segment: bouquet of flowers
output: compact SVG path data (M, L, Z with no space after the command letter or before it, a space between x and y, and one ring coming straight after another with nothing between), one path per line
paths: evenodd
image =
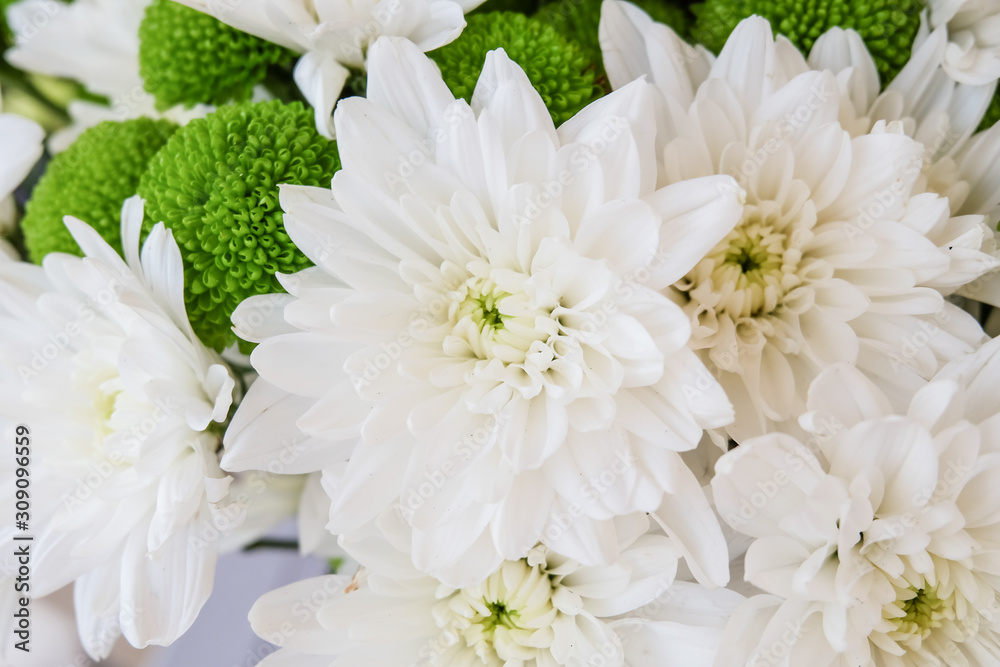
M104 659L119 639L137 647L172 644L191 627L212 590L218 555L248 547L286 517L298 516L299 551L340 561L334 572L265 593L248 615L255 633L279 647L259 664L270 667L988 667L1000 665L1000 390L1000 320L1000 244L1000 0L706 0L698 4L665 0L4 0L0 174L0 404L5 454L0 460L1 663L15 665L31 651L31 602L72 583L80 642L93 660Z

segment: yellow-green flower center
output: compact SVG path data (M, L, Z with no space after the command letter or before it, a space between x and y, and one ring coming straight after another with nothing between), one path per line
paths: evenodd
M462 663L499 667L511 664L533 664L536 657L547 652L552 643L551 626L558 612L552 603L557 587L542 564L530 565L526 559L505 562L500 569L479 585L451 592L442 598L435 611L435 620L444 632L443 644L454 647L448 655L453 660L461 656Z
M712 265L709 277L714 288L722 297L716 309L726 312L734 319L756 316L773 312L778 306L784 294L799 283L794 271L801 256L800 251L789 248L788 235L760 216L750 214L705 257Z
M724 263L739 266L745 282L761 282L764 273L780 268L781 264L781 254L783 250L784 234L774 233L763 230L759 224L754 226L737 230L736 237L730 241L724 255Z
M892 637L898 641L912 637L927 638L933 630L940 627L946 622L955 620L955 598L954 593L944 599L938 598L937 587L915 588L908 589L913 596L907 599L899 599L893 604L902 612L903 616L897 616L893 613L892 622L898 627L898 637Z
M477 616L473 620L474 623L479 623L482 627L484 636L488 642L492 643L495 632L498 626L510 629L519 629L517 620L521 613L516 609L509 609L504 601L494 601L492 602L486 602L486 607L489 611L489 616L481 616L477 612Z
M445 353L452 357L490 361L498 357L505 365L524 363L527 354L557 333L557 325L551 321L551 309L541 308L532 302L528 295L513 288L503 289L487 271L487 275L474 275L466 279L455 289L444 295L449 304L447 316L451 331L442 342Z
M501 313L498 307L499 302L510 295L497 289L490 281L476 280L466 285L464 298L458 305L456 316L459 320L467 316L474 321L482 332L487 328L496 331L504 328L504 320L507 316Z

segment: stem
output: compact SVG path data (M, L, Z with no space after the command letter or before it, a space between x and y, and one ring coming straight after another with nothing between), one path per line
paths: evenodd
M263 538L245 547L244 551L248 552L260 549L272 548L279 549L286 549L299 550L299 544L297 540L289 540L271 539Z

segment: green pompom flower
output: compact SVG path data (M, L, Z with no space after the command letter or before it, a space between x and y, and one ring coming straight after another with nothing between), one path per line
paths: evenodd
M444 80L455 96L470 100L483 66L488 51L503 47L510 58L523 68L532 84L542 97L556 125L566 121L603 93L595 84L596 68L575 43L565 38L551 26L539 20L509 11L467 16L468 25L455 41L428 54L440 67Z
M601 63L602 58L598 35L602 0L545 0L536 17L554 27L568 38L575 41L583 50L586 57L590 62ZM630 1L648 13L655 21L667 24L683 37L688 31L688 16L684 8L667 0L632 0Z
M120 216L124 201L136 193L141 175L152 158L166 143L177 127L168 121L140 118L123 122L105 121L83 132L68 149L55 156L36 186L28 203L22 225L26 245L32 260L38 264L50 252L63 252L82 256L82 252L64 225L63 217L68 214L89 223L112 247L121 252Z
M180 129L154 158L143 175L138 190L146 202L145 232L161 220L172 230L184 260L186 307L193 329L204 343L220 352L237 340L231 330L230 316L240 302L250 296L283 291L274 274L295 272L311 264L286 234L278 198L279 183L328 187L340 164L337 146L317 133L312 112L299 103L267 102L227 106Z
M171 0L154 0L147 8L139 29L140 45L139 53L140 71L146 90L155 96L157 108L164 110L180 103L189 107L199 103L220 105L233 101L245 101L251 97L254 86L264 80L270 66L290 66L296 56L290 50L235 29L208 15Z
M767 19L775 32L782 34L807 54L819 36L832 27L856 30L861 35L873 57L884 86L892 79L909 59L913 42L920 25L920 15L924 5L923 0L865 0L858 2L851 0L706 0L703 4L692 7L698 18L691 37L718 54L731 32L741 20L755 14Z

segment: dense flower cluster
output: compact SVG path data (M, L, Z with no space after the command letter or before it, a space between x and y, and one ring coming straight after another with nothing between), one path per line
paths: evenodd
M0 129L0 426L8 440L32 434L23 454L0 461L0 504L24 514L0 529L0 633L19 638L17 543L32 539L32 597L73 584L80 645L95 661L109 656L119 636L135 646L170 645L194 625L213 588L217 559L230 551L283 544L263 536L296 513L300 552L329 559L331 573L266 592L248 613L253 630L275 646L257 656L269 667L991 667L1000 664L1000 344L1000 127L993 125L1000 65L1000 0L928 2L597 0L238 0L77 0L73 3L1 2L9 48ZM0 641L0 663L9 664L27 645Z

